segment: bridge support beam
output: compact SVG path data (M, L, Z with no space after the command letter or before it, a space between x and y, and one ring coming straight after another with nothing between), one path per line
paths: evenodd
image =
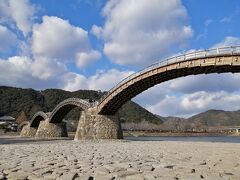
M96 114L96 110L92 109L88 109L88 110L83 111L81 115L75 136L75 140L97 139L122 139L123 135L119 119L117 116L112 116L100 115Z
M37 128L33 127L30 127L30 124L24 126L23 127L20 134L21 137L34 137L37 131Z
M40 138L49 138L64 137L68 137L67 128L66 129L66 124L65 122L57 123L50 123L48 118L45 120L40 122L37 132L35 137Z

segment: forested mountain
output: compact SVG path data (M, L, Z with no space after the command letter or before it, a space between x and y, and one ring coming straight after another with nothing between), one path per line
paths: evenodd
M163 122L159 128L159 129L170 130L174 130L178 131L185 130L202 129L205 129L209 127L213 127L232 126L240 126L240 110L236 111L232 111L214 110L208 110L208 111L201 113L198 114L188 118L170 117L164 117L158 116L159 118L163 120Z
M122 123L126 123L125 124L126 129L142 129L177 130L183 130L200 129L205 127L224 126L231 126L240 125L240 111L233 111L211 110L198 114L189 118L169 117L163 117L154 115L134 102L129 101L118 112ZM100 99L104 92L99 91L85 90L81 90L73 92L66 91L58 89L49 89L41 91L37 91L32 89L26 89L0 86L0 116L5 115L10 115L16 118L19 123L25 120L29 120L37 111L41 110L45 112L51 112L57 104L64 100L68 98L75 97L83 99L89 99L96 100ZM66 120L70 120L74 127L79 119L79 109L75 108L65 118Z
M73 97L77 98L86 99L98 100L105 93L100 91L85 90L81 90L73 92L66 91L58 89L49 89L41 91L37 91L32 89L26 89L0 86L0 115L10 115L21 121L25 119L30 119L37 111L41 110L45 112L51 112L57 104L65 99ZM162 123L161 119L160 119L137 104L131 101L127 102L119 111L119 115L122 121L127 122L139 122L144 121L151 122L157 124ZM73 109L66 117L65 119L78 120L79 116L79 112L77 108Z
M207 111L191 117L187 120L191 123L193 123L200 124L206 126L235 126L240 125L240 110L236 111L232 111L214 110L209 110Z

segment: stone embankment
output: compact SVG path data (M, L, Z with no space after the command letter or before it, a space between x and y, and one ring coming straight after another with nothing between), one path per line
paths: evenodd
M126 179L138 180L147 179L217 179L240 179L240 144L234 143L186 142L163 142L165 141L152 142L115 140L87 141L57 140L42 141L31 139L0 140L0 179L67 179L65 180L73 179L80 180L91 179L95 180Z

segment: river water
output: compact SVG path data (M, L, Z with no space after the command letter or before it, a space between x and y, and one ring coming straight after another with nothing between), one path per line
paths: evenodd
M179 141L196 142L225 142L236 143L240 143L240 136L203 136L199 137L193 136L182 137L176 136L167 136L169 137L163 136L147 136L143 137L124 137L124 139L136 141Z

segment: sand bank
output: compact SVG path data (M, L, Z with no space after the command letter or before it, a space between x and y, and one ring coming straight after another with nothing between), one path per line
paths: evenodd
M37 141L33 139L8 139L0 138L0 179L4 177L11 179L78 179L82 180L87 179L92 179L96 180L105 179L134 179L138 180L145 179L222 179L240 179L240 144L236 143L222 143L200 142L169 142L161 141L157 142L147 141L120 141L116 140L112 141L107 140L101 141L80 141L76 142L71 140Z

